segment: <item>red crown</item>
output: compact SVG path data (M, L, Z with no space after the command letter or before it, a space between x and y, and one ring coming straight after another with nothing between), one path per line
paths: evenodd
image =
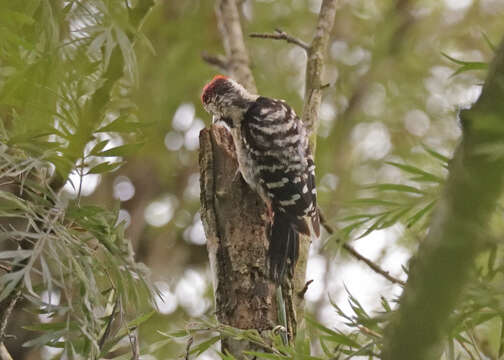
M211 89L214 85L217 80L222 79L228 79L229 77L222 75L216 75L210 82L205 85L201 94L201 99L202 103L204 102L203 99L203 97L207 91Z

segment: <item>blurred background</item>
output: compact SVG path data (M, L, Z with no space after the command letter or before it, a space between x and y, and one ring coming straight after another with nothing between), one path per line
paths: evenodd
M461 66L447 57L475 64L492 59L492 44L497 44L504 33L504 2L500 0L340 0L327 54L325 81L329 84L324 93L316 150L317 182L320 206L331 224L341 231L332 238L325 234L311 246L307 277L314 280L306 293L307 311L331 328L345 329L345 322L330 304L330 299L345 312L350 312L349 293L370 313L381 308L381 296L393 302L402 289L347 254L336 240L350 241L359 252L402 280L407 278L404 268L426 231L427 217L412 218L423 209L428 213L439 189L430 182L418 183L408 171L390 163L411 164L440 179L446 176L444 156L450 157L461 135L456 110L469 106L479 95L486 71L476 70L453 75ZM81 200L82 204L96 204L119 209L119 217L125 224L125 235L131 242L137 261L145 264L165 301L157 300L158 310L141 328L139 337L145 346L165 338L158 331L167 333L183 328L190 319L213 314L213 297L203 228L199 213L198 135L201 129L210 124L211 119L201 106L199 98L202 88L218 71L202 61L201 53L219 54L223 51L212 2L207 0L157 1L141 29L150 43L139 41L134 46L138 68L138 82L128 90L138 121L142 123L141 148L124 158L126 162L119 170L106 174L90 174L82 177ZM265 96L285 99L299 114L302 110L306 56L302 49L286 42L245 38L259 92ZM244 33L272 32L276 27L309 43L312 37L321 0L244 0L239 2ZM379 199L412 204L409 215L398 209L388 215L388 221L375 222L385 204L373 202L376 191L368 186L382 183L418 186L427 196L406 192L384 192ZM184 352L185 343L170 343L144 359L174 358ZM57 353L59 349L45 347L35 350L20 350L18 359L49 359ZM107 148L127 143L129 139L118 133L103 133L101 139L109 139ZM68 182L64 190L71 199L79 190ZM198 359L213 359L217 356L210 350L200 355ZM81 181L79 173L69 175L75 185ZM374 216L357 217L370 211Z

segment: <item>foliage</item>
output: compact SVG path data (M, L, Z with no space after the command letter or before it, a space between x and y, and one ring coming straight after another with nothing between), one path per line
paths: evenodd
M118 219L118 209L108 209L100 206L80 204L82 179L89 174L103 174L116 170L124 163L122 159L138 149L141 125L137 117L135 104L129 98L130 89L137 81L137 67L133 44L136 38L142 38L136 27L151 5L151 1L140 1L135 9L129 9L124 1L43 1L1 2L2 25L0 92L0 223L2 248L9 249L0 252L0 263L4 271L0 277L0 301L6 304L14 300L18 293L31 305L27 308L39 322L24 328L38 333L23 346L49 346L62 349L61 358L100 358L123 347L121 340L134 335L137 326L148 319L141 310L155 291L148 281L148 270L137 262L124 232L124 223ZM68 181L75 190L76 196L70 199L62 187ZM81 183L71 183L69 175L77 173Z
M360 229L366 229L356 238L362 238L374 231L390 227L402 222L408 229L420 222L417 232L421 234L428 227L430 215L438 199L440 187L444 182L442 171L448 168L448 158L432 149L424 146L425 152L439 162L438 169L431 171L423 170L415 165L398 163L389 161L385 163L398 169L405 175L402 180L406 182L402 184L388 183L376 184L367 186L363 191L371 194L369 196L361 197L348 202L345 211L351 214L340 218L342 225L340 232L343 239L348 239L355 232Z

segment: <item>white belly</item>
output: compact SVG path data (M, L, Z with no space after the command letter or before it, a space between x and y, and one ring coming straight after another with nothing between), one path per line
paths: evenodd
M257 191L258 179L258 172L254 169L256 169L256 165L253 159L248 155L247 151L244 147L243 143L239 140L240 138L238 135L239 129L232 129L232 134L235 146L237 156L237 160L239 165L239 169L244 179L247 183L252 189Z

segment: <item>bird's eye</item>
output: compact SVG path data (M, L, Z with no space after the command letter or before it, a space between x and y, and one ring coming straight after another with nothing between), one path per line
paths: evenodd
M208 93L204 93L202 99L204 104L208 103L209 99L209 95Z

